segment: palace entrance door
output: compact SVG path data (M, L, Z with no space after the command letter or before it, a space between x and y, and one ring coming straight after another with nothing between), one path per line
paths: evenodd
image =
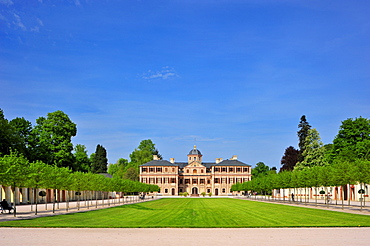
M193 187L192 190L192 195L198 195L198 188L197 187Z

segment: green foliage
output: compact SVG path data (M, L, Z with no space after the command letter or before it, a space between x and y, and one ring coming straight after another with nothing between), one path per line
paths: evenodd
M134 181L138 181L139 179L139 174L137 168L133 167L129 167L131 168L128 168L126 172L124 173L124 177L122 178L127 179Z
M303 159L302 161L297 163L294 169L295 170L300 170L311 167L316 166L324 166L328 164L326 160L325 159L325 149L322 142L318 132L316 129L309 129L304 143L305 145L305 149L303 153L302 154Z
M73 169L74 171L89 172L91 168L91 162L88 156L87 151L85 146L80 144L77 144L74 148L74 156L75 162L73 166Z
M129 166L128 160L123 158L121 158L114 164L109 164L108 167L108 173L110 174L114 177L124 178L124 176L126 172L129 167L128 164Z
M33 160L40 160L48 164L55 164L59 167L69 167L73 168L74 158L73 153L72 155L73 145L70 139L77 134L76 124L72 122L64 112L60 111L56 111L52 113L48 113L46 118L40 116L36 121L36 125L32 131L32 146Z
M12 149L16 150L18 146L19 140L15 131L15 130L8 121L5 117L2 109L0 109L0 156L6 155L10 154Z
M299 143L298 144L300 153L298 157L298 161L303 161L303 157L302 155L306 148L305 141L308 135L308 131L312 128L311 127L307 121L305 115L302 115L300 122L298 126L299 130L297 133L299 141Z
M257 163L255 168L253 168L251 173L252 175L252 179L268 175L268 174L270 170L271 169L262 162L259 162Z
M107 168L108 162L106 149L101 145L99 143L96 148L95 154L92 160L91 168L91 172L96 173L105 173L107 172Z
M357 159L361 159L370 160L370 119L360 117L355 119L350 118L343 121L339 131L333 142L333 154L334 158L346 159L350 161Z

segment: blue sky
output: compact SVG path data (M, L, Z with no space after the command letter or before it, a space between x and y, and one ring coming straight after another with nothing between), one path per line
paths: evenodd
M370 118L370 1L273 0L137 1L84 0L66 1L36 0L0 0L0 105L8 120L22 116L34 124L37 118L58 110L64 111L79 128L73 143L86 145L90 155L99 143L107 149L110 163L115 163L118 158L127 158L143 139L152 139L165 159L173 157L178 161L186 161L186 156L195 143L202 152L204 161L213 161L217 158L228 158L237 154L240 160L253 166L260 161L270 166L280 167L280 160L287 146L297 147L297 126L302 115L306 115L308 122L318 130L324 143L331 143L337 133L343 120L360 116Z

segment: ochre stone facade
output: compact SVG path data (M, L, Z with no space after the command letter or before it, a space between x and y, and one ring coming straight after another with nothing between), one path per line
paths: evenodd
M194 196L198 196L204 192L208 194L211 193L216 196L224 196L232 194L231 190L231 186L236 183L242 183L251 180L251 166L240 161L234 155L231 159L223 160L221 158L217 158L215 163L208 163L202 162L202 153L194 146L187 156L187 162L175 162L174 158L171 158L170 161L162 160L158 159L157 156L153 156L153 160L140 166L140 180L142 183L155 184L160 187L160 194L168 196L170 195L176 196L180 193L186 192L190 195Z

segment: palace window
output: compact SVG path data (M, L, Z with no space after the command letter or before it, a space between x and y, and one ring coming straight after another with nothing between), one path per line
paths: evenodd
M222 167L221 170L222 172L226 172L226 167Z
M215 178L214 181L214 183L219 183L219 178Z
M193 169L193 174L196 174L197 172L197 170L195 169Z
M185 184L190 184L190 179L185 179Z
M166 173L168 172L168 168L166 168L164 169Z
M155 168L149 168L149 172L154 172L155 170Z
M244 168L244 172L249 172L249 168Z
M192 182L193 180L193 184L197 184L197 179L193 179Z
M159 184L162 183L162 179L161 178L157 178L157 182L155 182Z
M171 178L171 183L176 183L176 178Z
M227 178L222 178L221 181L224 185L225 184L227 183Z
M211 180L209 178L207 181L207 184L210 184L211 182Z
M205 180L204 179L200 179L200 184L204 184L205 182Z
M229 170L229 172L234 172L234 168L230 167Z
M183 179L179 179L179 183L182 184L183 184Z
M219 172L219 168L217 166L214 170L215 172Z
M201 173L204 173L204 171L205 170L201 169Z
M168 193L168 189L165 189L165 193Z
M207 189L207 193L210 193L212 191L209 189Z
M229 178L229 184L233 184L234 182L234 178Z
M180 193L184 191L183 190L181 187L179 190Z
M226 189L224 187L222 190L222 193L225 193L226 191Z
M186 172L189 173L189 169L188 168Z
M237 172L241 172L241 168L237 168Z
M172 168L172 172L175 172L175 168Z
M162 172L162 168L157 168L157 172Z
M147 168L143 167L142 170L142 172L147 172Z

